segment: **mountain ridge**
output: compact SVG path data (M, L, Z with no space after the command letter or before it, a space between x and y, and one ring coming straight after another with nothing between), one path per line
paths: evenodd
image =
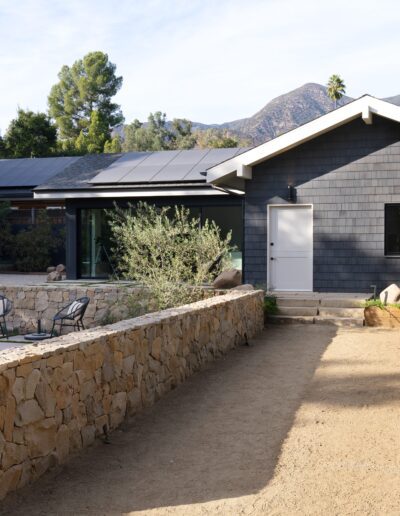
M199 122L192 122L193 130L204 131L210 129L214 129L226 131L231 135L255 145L263 143L304 124L335 109L335 104L329 97L327 93L327 87L316 83L307 83L295 89L274 98L252 116L218 124L206 124ZM337 108L354 100L354 98L344 95L337 103ZM400 106L400 95L382 99ZM123 130L118 129L118 133L123 136Z

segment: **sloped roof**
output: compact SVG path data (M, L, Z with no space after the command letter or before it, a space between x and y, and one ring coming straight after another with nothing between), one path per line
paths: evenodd
M225 183L235 177L246 179L252 179L252 171L251 167L278 155L349 122L360 117L368 124L373 123L373 116L376 115L400 122L400 107L369 95L365 95L358 99L273 139L212 167L207 170L207 182L217 185L221 182Z
M79 157L53 157L49 158L35 158L13 159L0 159L0 188L32 188L52 178L80 159Z
M118 185L148 183L172 183L189 181L194 182L198 181L205 182L205 173L207 169L220 162L231 158L248 149L245 148L222 148L220 149L204 149L174 150L147 152L130 152L122 155L108 167L93 178L91 182L94 185Z

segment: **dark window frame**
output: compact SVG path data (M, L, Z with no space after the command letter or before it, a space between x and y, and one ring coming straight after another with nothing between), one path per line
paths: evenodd
M384 208L384 256L390 258L400 258L400 249L396 252L392 252L388 251L388 243L387 228L386 226L388 218L388 209L392 207L396 207L400 209L400 203L385 203ZM399 228L399 235L400 233L400 226Z

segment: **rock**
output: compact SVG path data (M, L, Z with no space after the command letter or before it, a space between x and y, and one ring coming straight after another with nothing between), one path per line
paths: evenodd
M6 470L12 466L19 464L23 462L27 459L28 455L28 450L26 446L12 443L6 443L2 456L2 469Z
M57 433L56 438L56 450L58 459L60 463L63 463L67 458L69 454L69 441L70 437L69 436L70 432L68 426L64 425L61 425Z
M254 290L254 286L250 284L241 284L243 285L239 285L235 287L234 286L232 290L240 290L249 291Z
M56 446L56 440L57 426L54 418L48 418L34 425L29 425L25 431L25 440L29 451L29 455L31 458L44 457L54 450Z
M42 381L38 383L35 392L35 396L40 406L45 413L46 417L50 417L54 416L55 412L56 400L54 393L50 386L46 382Z
M229 289L237 286L241 284L242 280L242 276L241 272L237 269L233 269L224 271L215 279L213 283L213 287L217 289Z
M82 442L84 447L89 446L94 443L95 437L95 433L96 429L94 425L90 425L92 426L87 426L83 428L82 428L81 432L82 438Z
M47 267L46 271L48 274L53 272L56 271L56 267L52 266L48 266L50 267Z
M36 400L30 399L32 400L25 401L19 404L17 408L15 423L18 426L22 426L30 424L40 420L40 419L44 418L44 414L38 404Z
M57 272L61 274L61 273L65 273L66 272L66 268L64 264L58 264L55 269Z
M0 499L4 498L8 492L15 490L17 487L21 476L22 470L22 465L17 465L10 468L3 474L0 477Z
M49 282L60 281L62 278L61 273L57 271L52 271L54 272L50 272L47 277L47 282Z
M5 414L4 431L4 436L7 441L11 441L12 439L14 424L16 413L16 404L14 396L10 396L7 401Z
M162 343L161 337L158 337L154 339L151 345L151 354L156 360L160 360L161 355L161 351Z
M127 400L127 396L126 392L119 392L113 396L110 418L111 427L116 428L123 420L125 416L126 410Z
M25 382L24 378L20 377L18 377L15 381L12 389L12 393L14 396L17 404L19 404L24 398L24 392Z
M381 292L379 296L381 301L385 304L393 304L400 300L400 289L396 284L392 284L389 286Z
M35 391L41 377L41 372L37 369L33 369L33 371L31 372L27 378L26 382L25 393L25 397L28 401L28 399L32 399L34 397Z

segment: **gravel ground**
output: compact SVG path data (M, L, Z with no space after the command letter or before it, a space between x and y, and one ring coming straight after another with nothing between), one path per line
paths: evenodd
M111 435L111 445L99 443L72 460L64 467L47 474L34 485L9 496L2 505L0 513L10 515L120 515L125 514L234 515L400 515L400 332L396 330L362 329L337 329L328 326L294 325L268 328L252 347L243 347L222 358L166 396L155 406Z

